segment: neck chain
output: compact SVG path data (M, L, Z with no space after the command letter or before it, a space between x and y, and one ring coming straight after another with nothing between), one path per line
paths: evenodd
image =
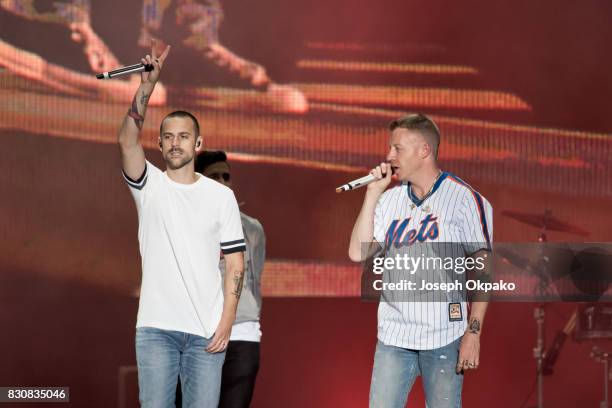
M439 172L437 176L431 186L429 190L423 197L423 198L419 200L414 194L413 196L411 185L408 185L408 192L410 197L413 202L418 201L422 202L426 199L428 198L437 182L443 173L440 169Z

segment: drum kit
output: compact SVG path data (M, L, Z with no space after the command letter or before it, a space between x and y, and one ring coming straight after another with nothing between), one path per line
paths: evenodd
M537 366L537 408L544 408L543 387L543 376L552 375L555 362L567 337L572 336L576 342L587 341L600 342L592 348L591 357L597 362L603 364L604 372L604 397L600 404L600 408L610 408L608 387L612 376L612 349L606 342L612 339L612 303L597 302L608 288L608 278L604 286L598 285L595 291L589 290L587 298L589 302L581 302L568 320L563 329L558 331L550 347L546 350L544 335L545 305L541 303L534 311L534 317L537 327L537 338L533 353ZM589 235L588 231L553 216L551 210L546 209L543 214L535 214L504 210L501 214L524 224L540 228L538 242L543 243L547 242L547 231L565 232L585 237ZM553 266L543 249L536 263L530 262L521 256L508 250L503 250L498 254L503 261L523 270L540 278L538 292L544 295L552 279L558 278L554 271L546 271ZM575 276L571 276L573 282L578 289L582 289L581 284L586 279Z

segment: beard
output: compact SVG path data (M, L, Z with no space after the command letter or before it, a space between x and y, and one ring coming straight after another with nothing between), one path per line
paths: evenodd
M165 154L164 159L166 163L167 168L173 170L177 170L183 167L191 162L194 158L194 154L187 154L184 150L180 149L174 149L169 151ZM172 157L172 153L176 152L180 152L182 156L176 157Z

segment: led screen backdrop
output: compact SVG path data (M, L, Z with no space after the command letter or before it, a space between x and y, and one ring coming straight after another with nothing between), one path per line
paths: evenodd
M149 109L142 136L148 159L162 166L156 144L160 120L167 113L178 108L193 111L200 120L206 148L228 150L243 211L260 219L268 236L268 254L263 283L265 296L358 296L360 268L348 262L346 252L351 226L358 211L361 192L336 195L333 187L360 175L385 158L388 121L415 110L432 115L443 132L440 158L444 169L459 175L487 196L496 210L496 239L533 242L538 230L500 217L499 210L518 208L539 214L546 208L589 230L591 240L609 240L610 222L606 214L612 193L609 101L612 89L605 67L610 65L605 36L607 21L595 6L566 4L566 12L543 20L529 2L461 3L438 1L354 1L296 2L275 0L249 1L110 0L34 1L0 0L0 131L4 145L0 183L4 248L0 257L1 267L91 284L131 294L138 288L139 276L135 210L120 173L115 134L132 98L139 77L100 81L93 74L140 61L153 37L173 46ZM561 234L558 239L579 239Z

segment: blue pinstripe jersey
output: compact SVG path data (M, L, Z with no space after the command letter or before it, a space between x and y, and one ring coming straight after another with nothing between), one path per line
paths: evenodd
M400 243L416 241L462 243L452 246L462 248L467 256L483 248L490 248L493 230L492 207L486 199L466 183L452 174L444 172L440 176L429 194L419 201L413 193L409 183L397 186L386 191L379 199L375 210L374 227L374 238L380 243L390 240ZM378 310L378 339L387 345L419 350L435 349L449 344L465 333L467 325L467 304L461 301L461 320L449 318L449 301L415 302L393 302L381 301ZM447 256L457 256L457 254L447 254Z

